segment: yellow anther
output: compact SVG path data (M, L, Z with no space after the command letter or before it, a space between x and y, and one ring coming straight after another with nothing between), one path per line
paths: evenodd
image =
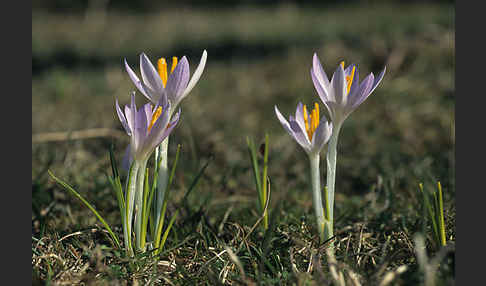
M308 136L309 140L312 140L313 135L316 129L318 128L319 124L319 107L317 103L314 103L314 108L310 114L310 116L308 114L307 109L305 104L303 107L303 111L305 126L305 130ZM310 121L309 118L309 116L310 117Z
M168 78L167 69L167 64L165 58L160 58L157 63L158 68L158 72L160 76L164 87L165 87Z
M353 80L355 72L355 67L354 65L350 75L348 76L346 76L347 86L347 93L351 92L350 91L350 90Z
M345 62L343 61L341 61L340 64L344 70L345 67Z
M152 116L152 118L150 123L148 127L148 131L149 133L151 129L157 120L160 116L162 112L162 107L158 107Z
M172 57L172 61L171 72L172 73L177 65L178 61L178 58L176 57Z

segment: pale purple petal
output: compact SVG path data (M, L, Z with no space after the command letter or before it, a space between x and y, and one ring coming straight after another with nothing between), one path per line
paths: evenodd
M146 148L152 148L152 146L156 146L162 142L161 138L165 129L166 129L170 119L169 117L170 113L169 110L171 105L167 105L162 111L161 115L158 118L153 125L148 136L146 140Z
M125 116L127 120L127 123L131 131L132 137L134 136L135 124L136 111L135 100L135 92L132 92L131 97L131 101L130 106L126 105L125 106Z
M332 133L332 124L328 122L326 118L324 116L320 121L318 126L314 133L312 141L312 151L315 152L320 152L323 147L329 140Z
M124 155L122 159L122 163L121 165L123 170L128 171L129 171L131 165L133 161L133 157L131 151L131 147L129 144L125 149Z
M295 116L295 120L299 125L301 129L305 131L305 122L303 110L303 104L300 102L299 102L296 109ZM309 143L310 141L310 137L309 139L306 132L304 132L306 137L308 140ZM309 118L306 119L309 120ZM308 115L309 117L309 114Z
M330 84L329 80L324 70L316 53L314 53L313 58L313 64L312 69L317 79L324 88L326 89Z
M140 56L140 68L143 81L147 86L156 91L160 91L163 90L163 83L161 78L157 71L146 55L143 52Z
M384 75L386 71L386 65L382 72L378 75L379 76L375 78L373 85L370 90L369 93L371 94L377 86L381 81L384 76Z
M372 85L374 80L374 76L371 72L362 82L359 86L353 93L351 97L352 101L350 103L351 108L354 109L358 106L369 96Z
M119 105L118 100L117 98L116 100L116 108L117 114L121 123L125 130L128 135L131 136L131 132L130 127L129 127L126 119Z
M149 92L148 94L143 86L143 83L139 79L135 73L130 67L127 62L126 59L124 59L125 67L128 74L130 78L140 92L150 100L152 100Z
M293 137L293 132L288 122L285 118L281 113L277 107L276 105L274 106L275 112L276 114L278 119L286 131Z
M187 95L194 87L200 78L204 70L207 58L207 54L206 50L204 50L199 64L195 71L186 88L184 92L180 98L180 100L187 96Z
M305 131L306 130L301 129L300 125L295 121L290 121L290 127L292 131L292 135L297 142L306 152L310 152L311 148L311 144Z
M334 93L335 101L338 103L343 103L343 100L347 100L345 98L347 91L347 89L345 77L344 70L341 65L338 65L338 66L332 77L331 82L331 88L333 89Z
M147 103L143 106L144 110L144 114L146 115L146 121L147 127L148 129L148 125L149 126L152 119L153 114L156 110L157 109L152 110L152 104L148 103Z
M176 67L170 75L169 75L166 87L166 91L169 98L173 103L175 108L178 103L187 86L189 79L189 64L187 58L184 56L178 63Z

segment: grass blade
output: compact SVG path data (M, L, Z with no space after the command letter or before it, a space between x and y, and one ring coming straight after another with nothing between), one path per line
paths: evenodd
M53 173L49 170L48 169L48 174L59 184L66 190L68 191L76 197L83 202L83 204L87 206L93 213L103 225L109 233L111 237L115 243L117 248L121 248L120 244L118 239L112 230L103 218L89 202L84 199L81 195L70 186L66 183L53 175Z

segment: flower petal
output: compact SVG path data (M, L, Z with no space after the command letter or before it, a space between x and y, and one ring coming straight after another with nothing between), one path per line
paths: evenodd
M151 95L148 93L146 91L143 85L142 81L140 81L138 77L135 73L130 67L127 62L126 59L124 59L125 67L128 74L130 78L140 92L146 97L150 100L152 101Z
M205 64L206 64L207 54L206 50L204 50L199 64L194 73L185 90L180 99L181 100L192 90L198 81L202 74L204 70Z
M369 95L374 81L374 77L372 73L370 73L363 81L359 86L359 87L354 90L352 96L351 94L351 98L350 107L353 109L357 108Z
M169 77L167 83L165 90L166 90L169 100L171 100L174 108L180 102L181 96L184 92L188 84L189 78L189 64L187 58L184 56L178 63L176 67Z
M326 118L322 117L316 130L315 130L312 142L312 151L317 153L321 151L323 147L329 140L332 133L332 123L328 122Z
M369 92L371 94L377 86L381 81L384 76L384 75L386 71L386 65L385 68L383 70L374 80L373 86L371 88Z
M330 84L329 80L324 70L316 53L314 53L313 58L313 64L312 69L317 79L321 86L323 86L324 90L327 91L326 89L327 89Z
M293 132L288 122L285 118L281 113L275 104L274 109L278 119L286 131L293 137Z
M126 119L124 114L119 105L118 100L117 98L116 100L116 108L117 114L121 123L125 130L128 135L131 136L132 133L130 127L128 126L127 119Z
M332 77L331 82L331 87L334 92L335 102L339 103L340 104L346 104L347 85L346 84L345 75L344 70L341 65L338 65L338 66Z
M140 68L143 81L148 87L159 93L164 89L162 81L157 71L153 65L145 54L146 53L142 53L140 56Z
M311 144L309 140L305 131L306 130L301 129L300 125L295 121L290 121L289 123L292 131L292 135L297 142L306 152L310 152L311 150Z

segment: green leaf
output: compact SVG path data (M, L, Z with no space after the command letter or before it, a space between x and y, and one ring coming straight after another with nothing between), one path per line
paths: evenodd
M66 190L83 202L93 213L99 220L103 225L109 233L111 237L115 243L117 248L121 248L120 244L118 239L110 227L103 218L89 202L84 199L81 195L70 186L66 183L53 175L53 173L49 170L48 169L48 174L59 184Z

